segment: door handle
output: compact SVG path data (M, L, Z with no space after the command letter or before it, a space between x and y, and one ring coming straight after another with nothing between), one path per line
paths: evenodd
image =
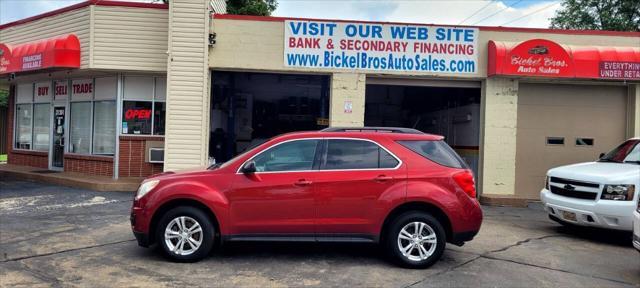
M384 175L380 175L376 177L373 180L377 182L383 182L388 181L393 179L393 177Z
M303 179L300 179L294 183L294 185L299 186L307 186L313 183L312 182L312 181L307 180Z

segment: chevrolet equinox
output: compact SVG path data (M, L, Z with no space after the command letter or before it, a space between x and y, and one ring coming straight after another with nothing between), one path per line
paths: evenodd
M442 255L446 242L459 245L471 240L479 231L482 220L482 212L477 200L473 174L465 163L443 140L442 136L426 134L413 129L366 127L362 128L328 128L320 131L292 133L278 136L224 163L197 171L167 172L144 179L136 193L131 213L132 228L140 246L146 247L156 243L170 259L181 262L196 261L208 255L216 241L261 241L360 242L379 243L398 264L412 268L425 268L436 262Z

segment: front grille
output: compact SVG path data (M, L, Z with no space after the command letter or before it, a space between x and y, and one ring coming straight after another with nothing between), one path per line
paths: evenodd
M567 197L582 199L595 200L597 197L597 193L582 191L574 190L570 190L559 187L553 186L551 186L551 193Z
M594 188L599 188L599 184L597 183L586 182L561 178L557 177L550 177L550 182L564 184L568 184L572 185L579 186Z

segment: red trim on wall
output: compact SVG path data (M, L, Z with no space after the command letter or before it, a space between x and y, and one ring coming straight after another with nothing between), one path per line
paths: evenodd
M64 156L65 160L66 159L89 160L94 161L109 162L113 162L115 157L111 156L91 155L80 154L70 153L65 153Z
M143 141L149 140L152 141L164 141L164 136L143 135L138 136L130 135L122 135L118 138L121 140Z
M41 156L48 156L48 152L44 151L29 150L17 149L12 149L11 153L16 154L28 155Z
M102 6L113 6L126 7L145 8L164 9L168 9L168 4L159 4L149 3L135 2L117 1L103 0L105 1L97 0L90 0L83 2L51 11L41 14L19 20L0 25L0 30L14 26L23 24L37 20L53 16L78 9L86 7L91 5Z
M410 23L396 22L374 21L354 20L332 19L304 18L288 17L266 16L239 15L225 14L214 14L211 18L220 19L256 21L281 22L288 20L315 21L342 22L341 23L349 22L383 24L404 25L430 25L446 27L456 27L477 28L483 31L514 32L535 33L567 34L570 35L596 35L611 36L634 37L640 37L640 32L607 31L601 30L574 30L556 29L534 28L507 27L497 26L476 26L454 25L427 23Z

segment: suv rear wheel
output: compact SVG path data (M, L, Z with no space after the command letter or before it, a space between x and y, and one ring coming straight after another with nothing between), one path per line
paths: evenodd
M170 210L163 215L156 230L156 238L166 255L174 261L183 262L192 262L200 260L208 255L212 248L214 243L214 227L206 214L199 209L187 206L180 206Z
M416 211L412 211L400 215L393 221L385 236L387 250L396 261L403 266L410 268L426 268L434 264L441 256L444 250L446 242L446 236L443 227L437 219L427 213Z

